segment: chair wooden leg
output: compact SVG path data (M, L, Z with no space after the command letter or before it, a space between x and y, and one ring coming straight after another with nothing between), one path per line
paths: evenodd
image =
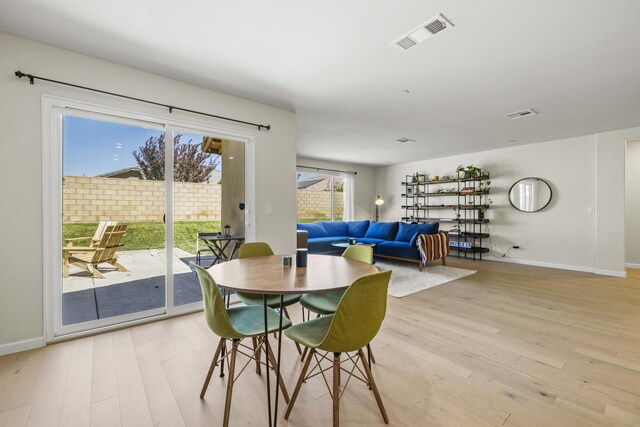
M339 427L339 411L340 389L340 353L334 353L333 368L333 388L332 392L333 396L333 427Z
M200 398L203 399L207 389L211 378L217 364L217 360L220 354L223 344L224 338L221 338L215 351L209 370L204 383L200 394Z
M284 416L284 418L288 420L294 405L303 382L304 382L306 374L316 349L311 349L303 366L303 368L291 398ZM307 352L308 348L305 346L305 353Z
M119 263L115 260L108 262L119 270L124 272L128 272L129 270L125 267Z
M228 427L229 423L229 419L231 407L232 395L234 379L235 371L235 366L237 353L237 349L239 341L234 339L233 342L231 352L231 359L227 381L226 395L225 404L223 424L224 427Z
M443 266L446 266L446 256L443 256L442 258L442 262Z
M419 262L419 271L423 271L423 263L421 262Z
M222 377L224 377L225 376L224 371L224 358L221 358L220 365L220 372L219 376ZM221 350L224 356L225 353L226 355L226 340L223 340Z
M62 256L63 266L63 277L65 278L69 277L69 267L70 259L69 261L70 253L67 251L63 250ZM304 313L304 309L303 307L303 311Z
M367 353L369 365L370 368L372 363L375 364L376 362L375 358L371 349L370 344L367 344Z
M290 400L288 393L281 374L280 374L277 379L279 387L282 393L286 403L288 404ZM271 361L274 372L278 372L277 365L277 361L274 355L270 345L267 346L268 355Z
M260 348L261 348L256 337L252 337L252 341L253 345L254 355L256 363L256 373L261 376L261 363L260 365L261 359L261 352Z
M377 403L385 423L389 425L389 420L378 389L369 366L365 360L363 352L361 348L358 352L368 380L375 397Z
M302 355L302 351L300 346L298 342L294 341L296 347L299 354ZM283 310L286 317L291 320L291 316L290 316L286 307L283 307Z
M97 266L94 267L94 266L88 263L81 266L79 264L75 264L82 268L89 273L92 277L104 279L105 277L103 274L98 271Z

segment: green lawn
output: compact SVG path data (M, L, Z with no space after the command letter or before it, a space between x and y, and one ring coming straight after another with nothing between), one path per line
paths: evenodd
M122 250L131 250L165 248L165 226L163 222L119 222L119 224L127 224L128 226ZM196 236L198 232L216 232L220 231L220 221L179 221L174 223L174 246L194 254L196 250ZM63 225L63 238L67 238L93 236L98 223L69 223ZM89 243L80 241L80 245Z

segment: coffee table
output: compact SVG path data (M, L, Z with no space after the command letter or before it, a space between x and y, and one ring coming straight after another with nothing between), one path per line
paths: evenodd
M342 241L332 242L331 245L334 247L343 248L347 249L346 248L350 246L353 246L349 244L349 242ZM359 242L356 241L355 245L368 246L373 248L377 245L375 243Z

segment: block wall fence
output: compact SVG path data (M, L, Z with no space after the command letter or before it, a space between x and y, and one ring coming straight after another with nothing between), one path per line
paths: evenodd
M331 200L331 191L301 189L297 191L297 200L298 218L321 218L323 217L330 218ZM343 215L344 207L343 192L334 192L334 220L341 220Z
M63 182L63 223L93 223L102 220L127 221L161 221L164 215L165 195L165 182L133 179L69 176L65 176ZM174 216L177 221L221 220L221 185L206 183L174 183ZM331 193L327 191L307 190L297 190L298 217L330 217ZM334 198L335 219L341 219L343 212L343 196L341 192L336 192Z

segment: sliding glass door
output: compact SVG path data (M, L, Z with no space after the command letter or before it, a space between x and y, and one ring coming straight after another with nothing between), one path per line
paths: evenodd
M245 235L245 143L189 128L172 128L174 148L173 153L173 210L172 214L173 234L173 260L172 264L173 282L173 305L177 307L198 304L202 299L199 282L188 266L190 262L206 267L232 257Z
M51 241L54 278L50 291L45 287L45 295L50 294L51 325L48 339L154 316L179 313L201 308L202 294L196 277L189 267L190 261L206 266L228 259L245 235L245 218L248 208L245 198L245 141L232 139L227 135L195 127L181 127L156 121L68 108L52 108L52 176L58 183L59 200L52 198L51 206L62 221L51 226L54 235ZM225 227L236 239L224 240Z
M165 130L163 125L116 117L70 110L61 115L62 131L62 253L63 273L60 297L61 313L58 333L70 332L165 313L166 309L166 246L164 217L166 209L165 180L159 171L164 172L163 152L156 150L153 154L154 174L140 168L140 161L148 148L164 138Z

